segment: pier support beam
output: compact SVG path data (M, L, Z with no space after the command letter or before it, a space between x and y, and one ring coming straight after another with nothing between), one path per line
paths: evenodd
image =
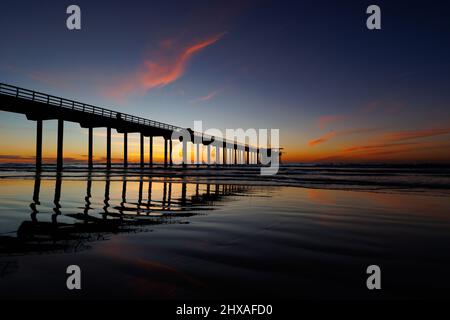
M37 120L36 125L36 171L40 171L42 168L42 135L43 121L41 120Z
M144 166L144 137L142 133L140 133L140 168L142 169Z
M88 129L88 168L91 169L93 168L93 129L94 128L90 127Z
M237 165L237 147L235 144L234 149L234 165Z
M187 150L187 141L183 140L182 143L182 166L185 167L187 166L188 151Z
M168 158L167 160L168 153L167 155L168 151L168 138L167 140L164 136L164 167L167 167L168 161L167 162Z
M58 119L57 148L57 170L59 171L63 169L63 142L64 126L64 122L62 119Z
M196 143L196 165L199 166L201 162L200 146L199 142L197 145Z
M172 156L173 144L172 139L169 139L169 162L170 166L173 166L173 160Z
M106 162L107 169L111 169L111 128L109 127L107 127L107 139L106 154L106 158L107 164Z
M150 136L149 139L149 166L152 167L153 165L153 136Z
M227 144L223 143L223 147L222 152L223 159L222 164L225 165L226 165L227 157L226 159L227 154L227 150L226 145Z
M123 160L124 168L127 168L128 166L128 133L126 132L124 132L124 136L123 147L124 147L123 154Z
M250 150L246 151L246 164L249 165L250 163Z
M219 146L216 146L215 150L216 154L215 152L215 157L216 159L215 158L216 165L219 165L220 163L220 150Z

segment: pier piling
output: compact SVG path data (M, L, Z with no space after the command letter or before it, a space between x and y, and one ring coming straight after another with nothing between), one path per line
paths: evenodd
M63 169L63 142L64 126L64 122L62 119L58 119L57 141L57 170L60 171Z
M37 120L36 125L36 170L39 171L42 169L42 135L43 121L41 120Z
M194 162L198 167L202 164L212 165L211 143L215 149L215 165L261 164L260 148L252 147L247 142L243 144L221 138L213 137L200 132L152 120L99 107L68 99L58 97L6 84L0 82L0 110L26 115L28 120L36 121L36 148L35 163L37 172L42 169L42 152L43 144L42 137L44 120L57 120L58 124L57 137L57 157L56 166L58 171L63 169L64 121L80 124L82 128L88 129L87 164L89 169L93 169L93 128L106 128L106 168L111 170L111 130L114 129L118 132L123 134L123 167L128 168L128 133L140 133L140 168L144 167L145 137L150 136L149 163L151 168L153 164L153 137L164 137L164 167L173 166L173 142L170 137L177 132L182 132L186 130L190 132L190 141L194 141L194 150L186 148L188 141L183 142L183 167L192 162L192 158L194 154ZM281 155L280 148L272 150ZM206 151L206 158L202 157ZM203 139L197 142L198 137ZM207 150L202 151L205 145ZM268 152L269 155L271 150L270 146Z
M124 132L124 136L123 147L124 147L123 154L123 162L124 168L127 168L128 166L128 133L126 132Z
M107 169L110 169L111 167L111 127L107 127L107 144L106 153Z
M149 139L149 166L152 167L153 165L153 136L150 136Z
M88 168L91 169L93 168L93 129L94 128L90 127L88 129Z
M168 140L165 136L164 138L164 167L167 167L168 165Z
M143 169L144 167L144 136L141 132L140 134L140 168Z

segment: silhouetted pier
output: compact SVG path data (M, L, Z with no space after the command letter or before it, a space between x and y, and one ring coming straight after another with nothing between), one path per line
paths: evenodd
M40 170L42 166L42 142L43 120L57 120L57 170L63 170L64 121L79 123L81 127L88 129L88 167L93 168L93 128L106 128L106 168L111 169L111 130L115 129L118 133L123 133L123 166L128 167L128 133L140 133L140 168L146 167L144 160L144 137L149 137L149 160L148 167L153 166L153 137L164 137L164 167L173 166L172 151L172 133L177 132L190 132L191 142L195 144L196 164L199 165L202 161L202 152L200 145L206 146L207 165L213 164L211 160L211 146L215 147L215 165L227 165L234 164L257 165L261 163L261 153L263 149L269 157L272 150L246 144L240 144L235 141L220 140L208 135L168 124L131 115L75 101L6 84L0 83L0 110L22 114L26 115L28 120L36 121L36 169ZM188 165L187 143L183 143L183 166ZM231 153L230 158L226 155Z

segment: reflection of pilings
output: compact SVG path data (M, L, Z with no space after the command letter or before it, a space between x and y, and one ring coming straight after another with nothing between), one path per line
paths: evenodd
M171 203L172 187L172 184L170 181L168 191L167 205L167 207L170 211Z
M37 210L37 206L40 205L39 195L40 193L41 178L39 173L38 172L35 176L34 188L33 193L33 201L30 205L30 207L32 210L31 216L31 220L34 222L37 222L37 218L36 216L39 211Z
M57 170L59 171L63 169L63 140L64 126L64 122L62 119L58 119L58 123L57 140Z
M125 205L127 201L126 199L127 187L127 182L125 176L123 182L122 186L122 190L120 206L119 212L121 215L121 219L124 213Z
M142 177L139 181L139 185L138 198L138 207L137 214L140 214L140 210L142 205L143 191L143 182Z
M56 176L55 187L54 201L53 202L55 206L52 210L56 213L52 214L52 222L55 224L57 224L57 216L62 214L61 213L60 209L61 207L60 203L61 193L62 179L61 174L57 174Z
M110 207L109 201L110 199L110 180L109 175L106 176L105 187L104 201L103 211L104 209L103 219L107 219L107 217L109 214L108 208Z
M166 205L167 189L167 184L168 183L164 182L163 187L163 195L162 206L162 210L165 210Z
M41 120L37 120L36 123L36 169L37 171L41 170L42 166L42 133L43 121Z
M40 176L36 174L33 195L33 203L29 205L33 210L31 221L23 221L17 231L17 236L0 236L0 254L5 253L24 253L46 252L72 249L77 250L89 247L84 244L86 241L107 240L106 235L137 230L147 231L142 227L146 225L161 224L178 222L167 217L186 217L194 215L200 210L209 210L216 201L224 200L225 196L232 196L247 191L246 187L241 186L210 184L195 184L195 196L187 196L188 190L186 181L181 181L181 200L172 201L172 182L164 183L164 188L162 205L157 201L151 201L152 182L149 181L148 209L144 210L148 216L137 216L132 213L142 212L141 194L143 187L139 185L139 204L127 203L126 197L127 181L124 176L122 191L122 203L118 206L110 207L110 176L106 174L103 220L89 214L89 210L93 212L91 189L93 181L89 172L87 184L84 210L84 214L80 213L74 214L69 213L67 216L77 220L72 223L65 223L57 220L57 216L61 214L60 210L61 206L62 176L58 175L56 179L54 199L55 208L51 223L37 221L36 216L37 211L35 205L39 205ZM154 203L157 208L154 212L149 203ZM151 212L158 213L153 216Z
M148 193L147 208L149 209L151 208L152 194L152 182L150 179L148 189ZM147 215L151 214L150 213L150 211L147 211Z
M183 206L186 205L186 196L187 186L185 182L182 182L181 199L181 203Z
M141 179L139 181L139 185L138 198L138 202L141 203L142 203L143 195L143 181L141 176Z
M88 216L89 210L92 208L90 207L91 203L90 198L92 197L91 192L92 186L92 182L91 173L89 172L87 179L87 187L86 192L85 203L84 214Z

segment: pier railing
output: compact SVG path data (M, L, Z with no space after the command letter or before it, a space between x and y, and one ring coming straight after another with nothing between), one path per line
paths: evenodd
M147 119L124 113L122 113L108 109L99 107L68 99L47 94L26 89L6 84L0 83L0 94L2 94L36 102L38 102L54 106L91 114L124 121L136 124L170 130L173 131L181 131L183 128L156 121Z
M110 109L99 107L73 100L55 96L3 83L0 83L0 94L11 96L31 101L77 111L89 114L101 116L113 119L116 119L135 124L163 129L173 131L180 132L187 129L181 127L175 126L160 122L132 115L115 111ZM213 137L204 133L194 132L194 135L196 135L212 141ZM229 141L224 138L220 140L228 144L234 144L234 141Z

